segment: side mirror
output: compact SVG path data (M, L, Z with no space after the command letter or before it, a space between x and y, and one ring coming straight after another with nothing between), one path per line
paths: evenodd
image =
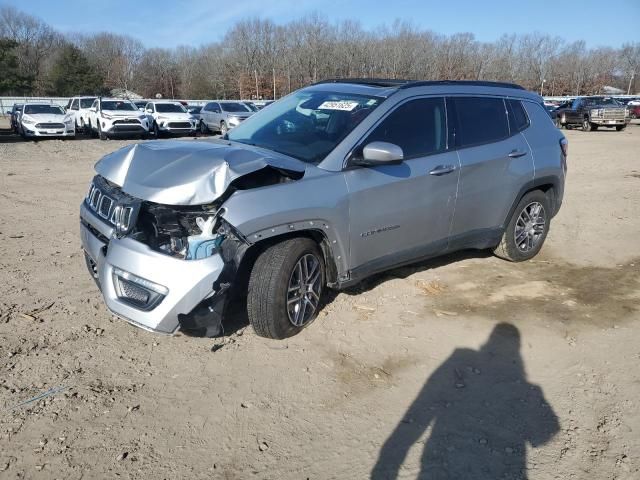
M7 110L6 113L6 114L11 115L12 114L11 110Z
M153 110L151 109L146 109L146 112L151 114L152 112L153 114Z
M366 145L363 149L361 158L356 159L352 162L357 165L366 166L373 166L395 164L401 163L404 159L404 155L401 147L392 143L378 141L374 141Z
M89 111L90 110L91 112L95 112L98 110L94 107L90 107Z
M137 109L142 112L146 111L143 109L145 108L140 107Z

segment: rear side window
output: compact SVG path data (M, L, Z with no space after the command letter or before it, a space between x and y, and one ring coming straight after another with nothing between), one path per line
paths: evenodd
M377 126L365 141L365 145L374 141L381 141L396 144L402 148L405 159L419 157L443 151L446 147L446 125L445 106L443 98L423 98L409 101L398 107Z
M456 138L458 147L465 147L492 142L504 139L509 136L509 129L504 99L484 97L452 97L457 118Z
M511 129L511 133L519 132L527 128L529 124L529 120L523 107L521 101L511 99L506 101L508 108L509 123Z

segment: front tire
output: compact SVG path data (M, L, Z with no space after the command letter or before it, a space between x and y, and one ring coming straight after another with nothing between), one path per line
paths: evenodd
M499 257L514 262L519 262L529 260L538 254L543 245L549 230L551 215L551 210L548 197L545 193L539 190L535 190L524 195L516 207L502 237L500 244L494 250L494 254Z
M99 121L98 123L98 135L100 140L104 140L103 141L108 139L107 135L103 132Z
M200 121L199 127L201 135L206 135L209 131L208 127L206 125L203 121Z
M223 120L220 125L220 133L223 137L228 131L228 128L226 123Z
M626 127L626 125L620 125L615 127L616 129L616 131L623 131Z
M593 131L597 129L597 126L595 126L590 122L588 117L583 118L582 129L584 132L588 132Z
M156 139L160 138L160 131L158 125L154 121L153 128L154 135Z
M317 317L325 281L325 268L323 256L318 246L313 240L306 238L293 238L269 247L260 254L253 265L248 284L247 307L249 320L254 330L259 336L275 339L282 339L295 335L312 322Z

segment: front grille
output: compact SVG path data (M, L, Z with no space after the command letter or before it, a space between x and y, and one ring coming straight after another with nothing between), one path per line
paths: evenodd
M188 122L171 122L167 124L169 128L191 128L191 124Z
M625 110L620 108L610 109L605 108L603 112L603 118L606 120L620 120L625 118Z
M137 119L124 119L120 120L115 120L113 121L113 125L132 124L139 125L142 123Z
M41 129L64 129L65 127L63 123L39 123L35 125L36 128Z
M114 125L112 131L119 132L129 132L142 133L147 131L140 125L130 124L129 124L122 124L118 125Z
M140 201L122 192L120 188L109 183L102 177L98 175L94 179L90 187L85 200L86 205L99 216L111 225L115 227L118 234L124 234L130 231L134 226L140 206Z

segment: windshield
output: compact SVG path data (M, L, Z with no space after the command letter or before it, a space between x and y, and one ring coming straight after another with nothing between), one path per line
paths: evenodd
M226 112L240 112L244 113L247 112L251 112L251 111L245 104L238 102L224 102L226 103L221 102L220 104L223 111Z
M588 97L590 98L585 98L585 104L588 105L605 105L620 106L620 104L614 99L610 97Z
M134 111L138 109L129 101L101 101L101 110L120 111Z
M185 113L186 109L182 105L178 104L168 103L155 103L157 113Z
M251 111L256 112L258 111L258 108L252 103L245 103L245 104Z
M84 99L80 99L80 108L86 109L84 108L90 108L95 100L95 98L82 98Z
M55 105L24 105L24 114L45 114L64 115L65 113L63 109L59 106Z
M383 98L342 93L310 91L300 91L284 98L273 104L267 109L263 109L228 133L229 140L261 147L282 153L306 162L317 163L324 159L350 132L384 100Z

